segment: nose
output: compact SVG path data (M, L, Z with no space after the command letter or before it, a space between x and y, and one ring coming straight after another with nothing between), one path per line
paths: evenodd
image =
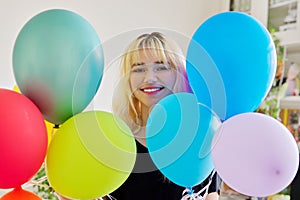
M157 77L155 72L152 70L148 70L145 75L144 82L151 83L152 83L157 81Z

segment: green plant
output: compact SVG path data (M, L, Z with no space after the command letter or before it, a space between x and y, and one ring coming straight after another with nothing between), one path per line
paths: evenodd
M43 199L52 200L58 200L58 198L55 194L55 192L51 186L50 186L46 176L45 167L43 164L42 166L31 182L33 185L34 192Z
M275 76L272 86L269 92L263 102L256 111L257 112L263 113L273 117L276 119L280 120L279 114L280 112L279 104L278 95L279 90L282 83L283 77L283 56L284 50L282 46L280 46L280 41L275 34L275 29L274 29L269 30L269 31L271 35L276 49L277 59L276 73Z

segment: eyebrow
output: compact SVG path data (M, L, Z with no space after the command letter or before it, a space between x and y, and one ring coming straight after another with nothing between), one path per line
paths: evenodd
M134 63L133 62L132 67L144 65L146 64L142 62L140 63Z

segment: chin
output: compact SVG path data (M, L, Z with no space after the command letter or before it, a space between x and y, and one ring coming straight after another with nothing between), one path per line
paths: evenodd
M162 98L160 99L154 100L150 100L142 102L142 104L145 104L143 105L150 108L156 105Z

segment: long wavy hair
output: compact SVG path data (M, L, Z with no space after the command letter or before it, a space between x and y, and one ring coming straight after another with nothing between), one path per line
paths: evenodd
M122 57L120 65L121 65L120 78L114 93L113 100L112 104L113 112L127 123L134 133L140 129L142 125L141 112L141 104L137 98L133 94L133 92L130 86L130 81L129 81L131 69L134 63L139 60L139 56L141 52L146 56L156 57L169 64L172 69L176 70L176 80L172 90L173 93L184 92L191 92L187 79L185 67L185 59L183 55L181 50L176 43L169 39L161 33L157 32L151 32L153 33L140 35L140 36L130 43Z

